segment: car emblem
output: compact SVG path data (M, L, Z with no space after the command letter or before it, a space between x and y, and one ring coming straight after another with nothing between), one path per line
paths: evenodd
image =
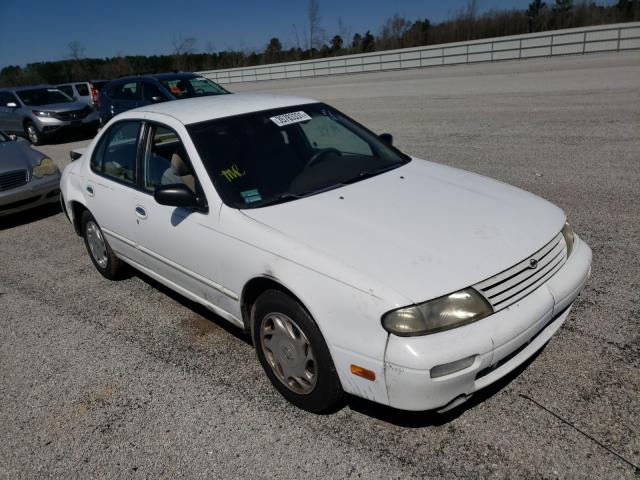
M531 258L529 262L529 267L530 269L534 269L537 268L538 264L538 260L534 258Z

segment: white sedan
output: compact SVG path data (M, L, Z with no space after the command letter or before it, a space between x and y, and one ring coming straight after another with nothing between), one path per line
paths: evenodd
M305 410L319 412L334 409L345 392L403 410L449 410L520 365L542 347L560 327L590 274L591 250L571 229L561 209L530 193L480 175L407 156L394 147L388 134L378 136L328 105L312 100L285 96L238 94L149 105L120 115L108 122L80 159L64 169L61 184L64 208L78 235L82 235L94 265L107 279L116 279L128 264L251 333L258 358L270 380L286 399Z

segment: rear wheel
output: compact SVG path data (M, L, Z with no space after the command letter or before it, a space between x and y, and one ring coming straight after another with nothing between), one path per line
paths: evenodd
M82 230L87 250L92 261L97 270L106 278L110 280L115 280L121 278L126 269L125 265L112 251L100 227L94 217L89 211L85 211L82 216L81 220Z
M274 386L289 402L302 409L316 413L331 411L339 405L343 392L336 370L325 342L318 327L306 310L295 300L288 295L278 290L268 290L257 299L252 310L252 335L258 358L264 370Z
M42 141L42 135L37 128L32 122L27 122L25 125L25 133L30 142L34 145L40 145Z

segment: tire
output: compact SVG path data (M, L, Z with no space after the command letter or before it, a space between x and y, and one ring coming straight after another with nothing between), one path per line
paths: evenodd
M81 218L82 233L87 250L94 265L101 275L110 280L116 280L122 278L126 270L126 265L114 254L97 222L93 216L89 211L84 211Z
M42 134L32 122L27 122L25 125L25 133L26 137L30 142L32 144L37 146L42 144L43 138Z
M335 410L342 400L343 392L335 367L326 344L318 327L304 307L290 296L278 290L267 290L254 303L251 314L251 328L253 341L259 361L275 388L292 404L307 411L315 413L325 413Z

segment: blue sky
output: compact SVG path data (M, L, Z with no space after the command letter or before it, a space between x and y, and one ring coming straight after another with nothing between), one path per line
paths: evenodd
M302 44L307 26L307 0L239 0L233 1L181 0L127 1L117 0L104 0L100 2L65 0L56 2L36 0L0 0L1 24L0 31L0 68L12 64L24 65L31 62L63 59L69 55L68 43L75 40L84 44L86 57L106 57L121 54L170 54L174 39L196 37L196 51L235 49L244 50L263 49L270 37L278 36L286 47L296 45L295 24ZM385 19L396 13L411 19L428 18L433 22L442 21L454 15L467 4L469 0L318 0L323 29L330 35L339 34L338 21L339 17L350 35L369 29L376 33ZM526 8L530 0L477 0L478 10Z

